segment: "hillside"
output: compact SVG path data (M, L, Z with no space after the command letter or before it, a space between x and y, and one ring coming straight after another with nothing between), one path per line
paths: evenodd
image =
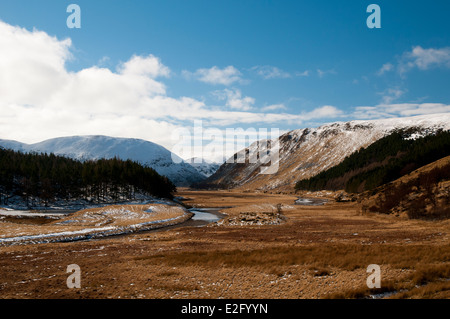
M123 160L131 160L152 168L158 172L158 174L166 176L177 186L187 186L192 183L201 181L206 177L199 173L195 168L188 164L183 162L179 157L160 145L151 142L138 139L118 138L103 136L74 136L72 137L64 137L47 140L36 144L26 144L15 141L0 140L0 146L5 148L23 152L33 152L53 154L83 161L88 160L111 159L116 157Z
M347 157L339 164L313 177L297 182L296 187L297 190L309 190L313 191L322 190L343 190L353 193L369 190L392 181L411 172L416 169L446 156L450 155L450 131L438 131L430 135L417 137L414 129L397 131L377 141L366 148L363 148Z
M103 159L96 161L86 161L82 162L60 156L41 154L27 154L10 150L0 149L0 205L16 204L18 197L26 207L47 206L57 201L84 201L88 203L100 203L114 201L124 201L134 199L139 194L160 197L171 198L176 189L172 182L165 177L160 175L153 169L128 160L124 161L117 159Z
M221 166L217 172L197 186L204 188L234 188L242 190L250 190L270 192L276 192L280 191L293 192L296 182L303 179L307 179L341 163L345 158L360 149L369 145L399 129L413 129L415 136L427 135L441 129L450 130L450 114L445 113L404 118L395 118L379 120L340 122L325 125L312 129L308 128L291 131L281 136L275 143L279 143L279 169L275 174L267 175L261 174L262 164L258 163L252 164L226 163ZM247 153L256 148L256 143L246 149Z
M390 183L381 186L371 191L367 191L360 195L361 210L363 213L372 212L402 216L417 219L446 219L450 218L450 155L439 160L424 166Z

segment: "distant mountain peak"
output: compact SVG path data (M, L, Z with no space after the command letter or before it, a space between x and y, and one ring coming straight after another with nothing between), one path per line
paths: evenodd
M212 175L217 171L221 164L202 158L198 157L194 157L184 161L186 163L192 166L201 174L206 177L208 177Z
M161 175L166 175L176 186L188 186L196 182L203 180L205 176L201 174L192 166L183 162L179 157L160 145L155 143L139 139L131 138L121 138L99 135L88 135L86 136L72 136L55 138L32 144L27 144L14 141L0 140L0 146L9 149L25 152L52 153L56 155L64 156L79 160L96 160L104 158L108 159L116 157L123 160L132 160L139 163L153 168Z

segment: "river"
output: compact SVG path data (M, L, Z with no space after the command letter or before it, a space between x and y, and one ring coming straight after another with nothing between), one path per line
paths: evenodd
M192 208L188 210L195 215L190 220L183 223L179 225L181 226L196 226L198 227L205 226L212 223L216 222L226 217L226 215L219 212L219 211L224 208Z
M320 206L325 204L329 201L327 199L311 198L303 198L299 197L295 202L296 205L311 206Z

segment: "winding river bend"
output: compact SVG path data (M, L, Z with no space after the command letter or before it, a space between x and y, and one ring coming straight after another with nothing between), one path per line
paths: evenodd
M71 231L63 231L39 234L25 235L10 237L0 238L0 245L31 244L58 242L65 242L104 239L105 237L120 236L124 236L132 234L167 230L180 227L202 227L220 220L226 216L218 212L223 208L193 208L188 211L194 215L185 214L181 216L159 221L159 220L133 225L126 227L118 227L108 226ZM1 218L21 223L19 221L35 224L45 223L43 222L36 223L35 220L42 220L51 221L66 216L70 215L74 212L68 211L51 212L45 211L36 212L22 211L2 211Z
M192 218L193 221L197 221L197 222L209 224L210 223L216 222L220 220L225 217L225 215L218 212L223 208L193 208L189 210L189 211L195 214Z
M225 208L190 208L189 211L195 215L188 220L184 222L178 224L165 227L148 231L144 231L143 233L154 232L160 232L183 227L204 227L220 220L227 216L227 215L220 213L219 211Z

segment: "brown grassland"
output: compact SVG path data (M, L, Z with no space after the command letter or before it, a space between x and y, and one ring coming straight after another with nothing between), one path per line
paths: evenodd
M177 194L186 198L186 204L198 207L228 207L220 211L232 218L244 212L269 212L280 211L287 219L279 225L244 225L214 224L204 227L179 226L160 230L88 241L0 247L0 296L7 299L12 298L83 298L87 299L108 298L145 298L149 299L190 298L306 299L319 298L366 298L372 296L395 298L450 298L450 220L416 220L373 213L361 214L357 203L338 203L331 201L323 206L306 206L294 205L295 195L247 193L228 191L193 191L182 188ZM381 268L381 289L368 289L366 282L369 275L366 271L369 264L378 264ZM71 263L81 267L81 289L69 289L65 283L69 275L66 270Z

